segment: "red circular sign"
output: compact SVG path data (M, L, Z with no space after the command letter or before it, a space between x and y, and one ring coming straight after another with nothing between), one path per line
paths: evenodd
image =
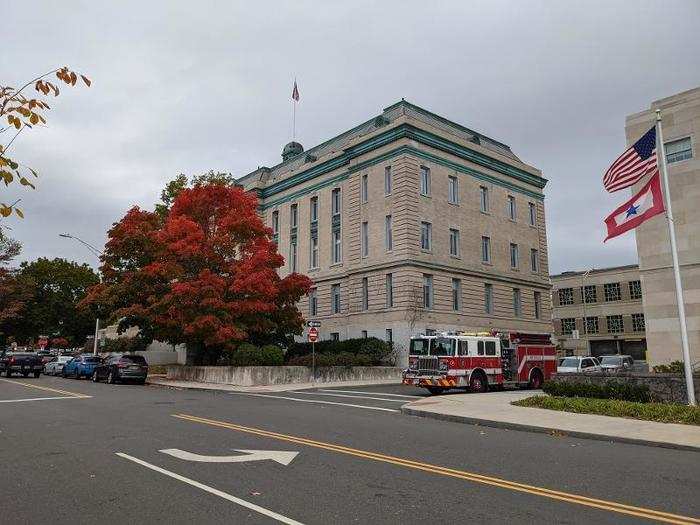
M318 339L318 332L317 328L313 327L310 327L308 331L308 338L309 342L316 342Z

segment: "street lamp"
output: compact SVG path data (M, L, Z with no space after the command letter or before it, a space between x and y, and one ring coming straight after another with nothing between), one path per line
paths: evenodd
M76 240L85 246L94 255L99 258L103 253L102 251L90 244L76 236L72 235L68 233L60 233L59 237ZM93 346L93 354L96 355L97 353L98 338L99 324L99 316L96 320L95 331Z

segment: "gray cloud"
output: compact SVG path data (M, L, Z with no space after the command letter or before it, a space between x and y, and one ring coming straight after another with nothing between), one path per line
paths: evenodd
M5 221L24 244L23 259L58 256L96 263L88 251L57 236L66 230L98 245L104 242L106 229L132 205L152 206L165 182L181 172L197 173L213 169L243 175L259 166L277 163L282 145L290 139L290 93L293 76L297 76L301 93L296 136L308 148L371 117L401 97L509 144L520 157L541 169L550 182L546 188L551 271L634 262L636 257L632 234L603 245L603 217L626 197L604 194L599 179L609 163L625 148L624 116L648 107L650 101L699 85L697 23L700 18L698 1L662 1L519 2L498 2L210 2L15 2L5 8L3 38L13 51L0 56L3 83L17 84L34 74L65 63L93 78L92 89L64 89L49 115L49 126L27 134L17 142L15 154L42 173L37 192L10 190L22 198L27 219Z

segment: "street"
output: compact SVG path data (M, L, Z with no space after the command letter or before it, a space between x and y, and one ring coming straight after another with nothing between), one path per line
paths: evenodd
M247 394L167 389L147 386L99 384L44 376L37 378L0 379L0 458L4 471L1 484L3 523L221 523L394 523L416 521L495 523L635 523L653 520L674 523L699 523L700 509L700 456L695 452L584 440L561 436L512 431L418 418L400 414L399 407L424 392L396 385L318 389L294 392Z

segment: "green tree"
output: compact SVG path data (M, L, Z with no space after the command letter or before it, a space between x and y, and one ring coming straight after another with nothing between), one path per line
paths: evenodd
M41 258L30 263L22 263L18 273L21 278L33 282L33 292L31 297L26 301L19 317L11 325L12 333L18 340L22 341L42 335L65 338L75 344L81 343L87 335L94 331L94 317L92 312L77 308L77 304L85 297L87 289L99 282L98 275L86 264L79 265L78 263L59 258L51 259Z
M174 201L183 190L189 187L193 188L205 186L209 184L221 185L229 187L235 185L235 178L229 173L211 171L198 175L194 175L189 180L186 174L179 174L176 178L167 183L161 194L161 202L155 205L155 211L162 220L164 220Z
M33 292L33 281L20 275L18 271L9 267L10 261L20 253L21 247L20 243L5 236L0 228L0 348L8 342L8 325L17 320Z

